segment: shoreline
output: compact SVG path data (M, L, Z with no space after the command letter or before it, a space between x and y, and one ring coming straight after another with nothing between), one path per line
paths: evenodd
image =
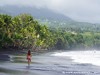
M17 74L17 73L15 74L15 70L16 71L19 72L19 75L20 73L21 75L20 71L24 71L23 72L22 74L25 75L26 75L26 71L27 73L27 75L33 75L33 74L38 75L98 75L100 74L99 70L100 72L100 67L90 64L85 63L81 63L73 62L71 58L68 57L64 58L66 57L61 57L49 56L53 53L51 52L49 53L48 51L47 53L36 55L33 54L31 66L28 69L27 64L26 59L23 58L26 56L22 57L24 56L16 58L16 54L14 57L12 62L5 62L0 64L0 70L4 70L1 72L0 73L0 74L5 73L7 75L11 75L9 71L13 71L14 69L14 72L11 73L14 75L18 75ZM4 72L7 71L7 74ZM57 52L59 52L58 50Z

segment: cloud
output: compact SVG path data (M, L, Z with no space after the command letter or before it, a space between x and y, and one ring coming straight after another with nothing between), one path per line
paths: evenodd
M90 22L95 23L100 23L100 7L99 9L100 5L100 0L0 0L0 5L11 5L26 6L30 6L40 8L47 8L59 13L63 14L70 17L75 20L80 21Z

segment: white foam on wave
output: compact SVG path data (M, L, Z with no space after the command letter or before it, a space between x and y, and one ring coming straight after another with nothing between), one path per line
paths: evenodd
M83 63L88 63L98 66L100 66L100 51L92 50L94 51L87 50L89 51L77 51L63 52L58 52L51 55L55 56L59 56L66 57L67 56L73 59L74 62Z

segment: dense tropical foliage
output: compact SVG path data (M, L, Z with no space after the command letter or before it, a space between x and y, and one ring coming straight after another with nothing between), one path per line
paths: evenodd
M49 46L50 44L51 46L52 41L50 37L51 35L50 31L48 29L45 25L43 26L42 26L37 22L39 21L37 21L31 16L26 14L22 14L14 17L7 15L1 14L0 17L0 33L1 31L0 36L0 47L7 47L5 48L10 47L14 47L21 48L23 47L28 48L43 47L45 48ZM50 42L50 43L48 43L47 45L48 40Z
M40 25L43 23L40 23L34 18L30 15L28 14L21 14L17 16L13 17L8 15L2 14L0 14L0 48L20 48L18 49L25 48L32 48L33 50L38 49L68 49L77 49L94 48L100 48L100 32L96 32L95 30L95 32L91 30L87 31L77 31L73 29L69 30L70 29L65 27L65 29L60 27L58 28L59 27L52 28L54 27L47 27L47 25Z

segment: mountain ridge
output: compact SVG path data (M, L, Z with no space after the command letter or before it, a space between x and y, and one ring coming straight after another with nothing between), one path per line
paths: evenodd
M58 13L55 12L49 9L43 8L28 7L24 6L11 6L7 5L9 6L1 6L0 9L0 13L7 14L13 16L14 16L24 13L32 15L34 17L42 23L45 24L46 22L48 26L51 27L59 27L65 29L65 30L69 28L70 29L71 28L75 30L79 30L83 31L87 30L85 31L89 31L90 27L92 29L90 30L96 31L100 31L100 24L96 24L85 22L79 22L75 21L72 19L62 14Z
M54 12L51 10L44 8L39 9L39 8L32 7L28 7L22 6L24 7L20 6L22 7L15 6L11 6L7 5L9 6L2 6L0 10L0 13L9 14L10 15L14 15L12 16L18 15L22 13L25 13L30 14L36 18L40 19L38 18L47 19L52 19L50 20L54 19L57 20L61 20L72 21L72 19L68 17L65 16L65 15L58 13Z

